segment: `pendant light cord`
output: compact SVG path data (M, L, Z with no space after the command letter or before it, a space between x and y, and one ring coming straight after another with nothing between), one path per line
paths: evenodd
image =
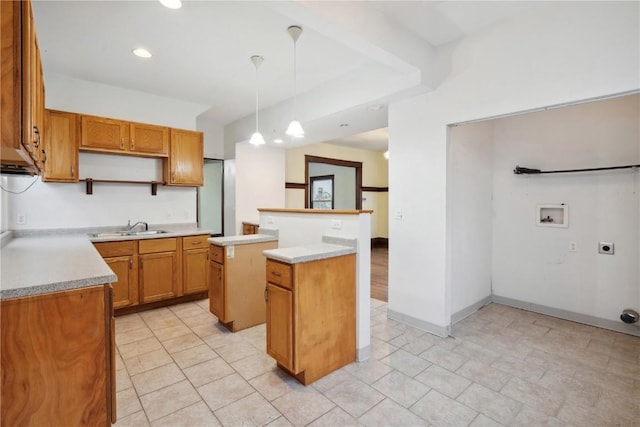
M294 119L297 120L297 72L296 68L297 64L297 55L296 57L297 48L296 50L297 40L294 40L294 48L293 57L294 59L293 64L294 80L293 78L294 94Z
M258 117L259 105L259 92L258 71L258 67L256 64L255 68L256 72L255 74L256 90L256 132L259 132L259 121Z

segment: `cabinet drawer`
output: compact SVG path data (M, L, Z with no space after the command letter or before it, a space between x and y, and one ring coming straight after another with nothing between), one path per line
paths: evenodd
M207 241L210 235L199 235L197 236L187 236L183 237L183 250L203 248L207 248L209 243Z
M224 247L211 244L209 247L209 253L210 259L218 263L223 264L224 264Z
M177 238L160 238L162 239L157 239L139 240L139 254L153 253L164 252L176 251L177 247Z
M94 245L102 257L113 257L127 255L134 255L135 249L136 241L131 240L129 241L98 242L97 241Z
M267 259L266 266L266 278L268 282L281 286L288 289L292 289L292 281L291 266L283 263Z

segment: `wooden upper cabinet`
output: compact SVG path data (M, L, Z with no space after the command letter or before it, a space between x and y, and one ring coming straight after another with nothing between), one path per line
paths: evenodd
M115 119L82 115L80 150L151 157L168 157L169 139L169 128L153 125L129 122Z
M204 163L203 146L203 136L202 132L182 130L178 129L171 129L170 138L170 155L164 162L164 178L166 185L187 186L199 186L203 185L203 167Z
M42 149L44 113L44 84L31 7L31 1L18 2L4 1L0 2L1 61L2 67L0 82L1 88L0 98L1 102L1 151L0 156L3 166L21 168L33 174L39 174L42 169Z
M57 111L47 110L45 116L45 137L43 152L44 160L44 172L42 176L42 181L55 182L78 182L78 152L79 126L79 118L78 114Z
M169 128L154 125L135 123L131 123L130 130L130 142L129 149L131 153L157 154L161 156L167 156L169 151Z

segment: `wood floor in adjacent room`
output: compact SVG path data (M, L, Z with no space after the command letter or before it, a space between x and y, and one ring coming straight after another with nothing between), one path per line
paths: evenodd
M375 247L371 249L371 298L382 301L388 302L388 248Z

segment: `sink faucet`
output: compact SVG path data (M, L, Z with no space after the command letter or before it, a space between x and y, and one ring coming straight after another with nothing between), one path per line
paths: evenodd
M145 229L145 231L148 231L148 223L140 221L136 222L135 224L131 225L130 220L128 220L127 229L127 231L130 231L136 227L136 226L141 224L144 225Z

